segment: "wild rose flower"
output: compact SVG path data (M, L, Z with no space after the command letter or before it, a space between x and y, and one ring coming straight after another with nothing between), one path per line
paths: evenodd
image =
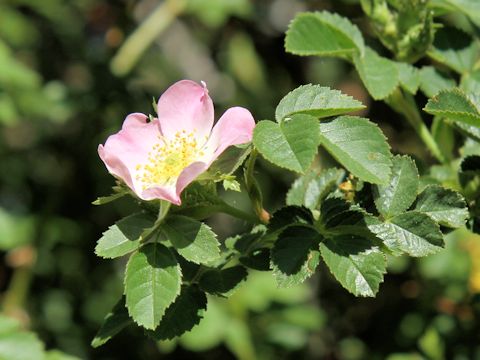
M206 171L213 161L229 146L250 142L255 122L250 112L244 108L234 107L227 110L213 128L214 116L213 104L205 84L201 85L189 80L183 80L174 84L163 93L157 104L158 117L149 122L146 114L134 113L127 116L120 131L108 138L105 144L98 147L98 153L110 173L124 181L135 193L140 198L145 200L162 199L177 205L181 204L180 195L184 188L202 173Z

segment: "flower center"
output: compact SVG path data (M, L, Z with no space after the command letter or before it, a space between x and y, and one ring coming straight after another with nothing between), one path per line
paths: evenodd
M144 190L157 185L171 185L175 183L182 171L199 157L205 155L200 151L203 144L198 144L197 140L192 132L188 133L184 130L181 132L176 132L174 139L166 139L160 136L159 141L148 154L147 164L140 164L136 166L137 174L136 179L142 183L142 189Z

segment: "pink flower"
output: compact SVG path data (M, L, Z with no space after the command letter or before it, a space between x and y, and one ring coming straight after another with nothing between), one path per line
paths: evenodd
M163 93L158 102L157 107L158 118L148 122L146 114L134 113L127 116L120 131L108 138L105 144L98 147L98 153L110 173L124 181L140 198L146 200L163 199L177 205L181 204L180 195L184 188L200 174L207 170L213 161L229 146L250 142L255 122L250 112L244 108L234 107L227 110L213 127L214 115L213 104L205 84L201 85L189 80L183 80L174 84Z

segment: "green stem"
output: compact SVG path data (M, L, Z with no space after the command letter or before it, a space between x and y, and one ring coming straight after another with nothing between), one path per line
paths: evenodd
M245 220L249 222L257 223L259 219L255 216L248 213L242 211L229 205L226 203L219 205L218 206L217 210L224 213L240 219Z
M263 207L263 200L261 191L259 186L254 176L254 169L256 158L258 154L257 149L253 148L247 161L244 175L246 188L251 201L253 205L254 210L261 222L267 224L270 219L270 215Z
M159 211L157 219L154 224L151 228L145 230L141 236L142 240L140 241L143 243L147 242L147 240L157 233L158 228L159 229L168 213L171 205L171 203L167 201L161 200L160 199Z
M145 51L151 44L175 19L178 15L182 13L186 6L187 0L165 0L151 13L127 39L114 57L111 62L111 69L113 73L119 76L124 76L131 70Z
M4 296L2 304L2 311L8 314L15 314L16 311L20 309L24 309L25 301L28 295L29 290L32 278L31 266L22 266L15 269L10 283L8 288Z
M427 147L432 155L441 163L446 163L447 160L441 151L437 143L430 132L428 128L423 121L416 104L411 94L405 93L398 89L388 98L387 102L395 111L403 115L410 124Z

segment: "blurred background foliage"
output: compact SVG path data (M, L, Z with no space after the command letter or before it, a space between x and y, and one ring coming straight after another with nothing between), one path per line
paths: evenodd
M270 273L254 273L230 300L211 299L203 323L177 341L155 343L131 327L99 349L91 349L90 342L105 316L120 296L123 264L96 258L93 252L96 241L107 227L131 210L132 205L127 199L100 208L90 205L97 196L109 194L113 181L96 154L96 147L117 130L129 112L151 112L152 97L157 98L172 82L184 78L207 82L218 113L235 104L249 108L258 120L272 118L276 104L287 92L302 84L311 82L338 88L368 105L367 115L383 128L395 152L415 154L420 164L433 161L407 124L382 103L371 101L349 64L333 59L301 58L286 54L283 47L284 32L297 11L326 9L340 13L367 31L359 0L261 0L257 1L239 0L77 0L1 0L0 5L0 247L1 251L0 274L2 316L0 320L0 358L5 360L26 359L231 359L390 359L480 359L480 238L462 230L450 233L446 250L422 260L391 258L389 272L376 299L358 299L344 291L324 267L309 283L291 289L277 289ZM293 176L260 161L259 177L269 209L280 207ZM245 224L220 214L209 221L223 240ZM459 12L441 19L467 31L476 31L465 15ZM225 192L225 198L239 207L250 207L243 193ZM454 6L462 1L435 0L439 5ZM324 164L332 163L324 154L318 161ZM418 94L417 101L423 105L427 100Z

